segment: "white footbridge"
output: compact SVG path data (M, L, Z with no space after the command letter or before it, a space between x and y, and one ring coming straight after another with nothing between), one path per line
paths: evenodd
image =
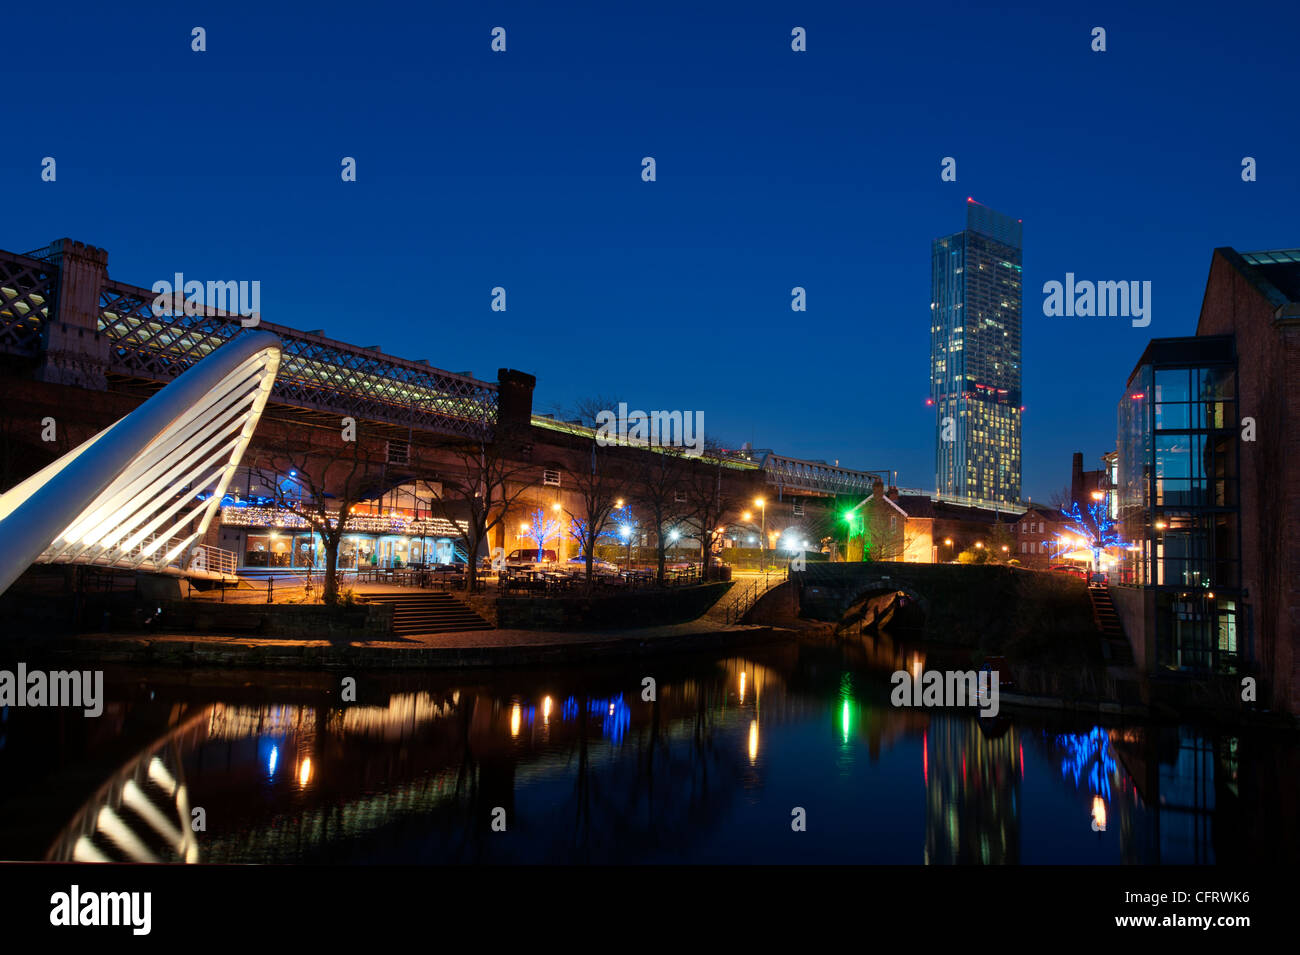
M234 579L234 554L200 544L248 445L271 392L281 358L280 340L270 332L252 331L240 335L208 354L131 413L0 496L0 594L33 564L74 564L212 579Z

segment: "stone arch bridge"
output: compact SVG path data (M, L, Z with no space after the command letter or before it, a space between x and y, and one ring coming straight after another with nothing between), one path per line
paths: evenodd
M878 562L809 563L805 570L792 573L800 617L835 623L865 598L896 592L906 593L925 615L921 638L992 649L1013 641L1033 639L1048 633L1096 637L1085 583L1073 577L1004 566Z

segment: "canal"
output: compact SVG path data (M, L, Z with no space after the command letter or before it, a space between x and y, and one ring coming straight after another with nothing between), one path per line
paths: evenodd
M600 666L355 675L354 701L341 673L143 669L107 669L104 715L86 720L79 711L11 708L0 711L0 857L7 859L177 859L221 863L1137 863L1294 862L1298 848L1294 812L1300 755L1294 736L1186 725L1097 721L1006 709L994 720L968 710L900 709L889 705L890 667L918 667L925 655L881 637L863 637L860 644L773 644L746 653L647 659Z

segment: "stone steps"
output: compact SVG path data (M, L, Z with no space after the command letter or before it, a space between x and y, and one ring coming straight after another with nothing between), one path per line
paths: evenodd
M392 604L393 608L392 632L399 636L495 629L491 624L450 594L443 592L421 592L406 593L382 593L365 595L367 602Z

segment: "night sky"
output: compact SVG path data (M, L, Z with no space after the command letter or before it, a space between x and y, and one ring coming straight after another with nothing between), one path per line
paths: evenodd
M646 410L702 410L712 436L856 467L897 469L904 487L933 487L934 425L928 395L930 240L962 229L967 196L1024 221L1024 493L1043 500L1068 482L1071 451L1083 450L1089 468L1115 443L1115 401L1149 336L1193 335L1213 247L1247 250L1300 247L1300 135L1297 131L1297 4L1087 3L1085 12L1054 11L1050 5L749 3L503 4L318 3L278 14L270 3L12 4L4 12L7 147L0 153L0 247L27 252L63 235L108 249L110 275L146 287L181 270L189 279L260 280L263 317L493 380L500 366L537 374L537 411L601 395ZM1152 281L1153 323L1141 330L1122 318L1044 318L1042 285L1070 270L1080 279ZM790 312L791 287L807 288L808 312ZM957 158L957 183L939 181L942 157ZM207 53L191 52L191 27L207 28ZM356 157L358 182L341 182L341 157ZM807 28L808 52L791 52L792 27ZM1258 182L1241 181L1242 157L1258 159ZM1107 28L1107 53L1091 52L1092 27ZM507 28L507 52L490 51L492 27ZM641 181L641 157L656 157L658 181ZM489 310L493 286L507 289L507 312ZM57 182L40 181L42 157L56 157Z

